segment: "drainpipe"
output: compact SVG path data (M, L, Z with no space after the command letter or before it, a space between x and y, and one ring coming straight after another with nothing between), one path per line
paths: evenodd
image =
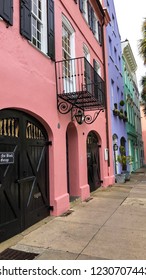
M108 154L108 167L110 167L110 154L109 150L110 152L109 141L109 137L108 120L109 120L108 116L108 112L107 95L107 82L106 65L105 48L105 38L106 34L104 32L105 19L106 15L107 11L108 10L104 9L106 12L105 14L104 12L104 15L102 25L102 43L103 41L102 48L103 57L104 71L105 87L105 105L106 111L105 109L106 121L106 138L107 142ZM108 24L110 20L109 14L108 17Z

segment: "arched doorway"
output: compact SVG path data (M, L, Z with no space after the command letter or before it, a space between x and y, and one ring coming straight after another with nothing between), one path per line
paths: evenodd
M99 187L100 187L101 183L100 172L100 165L99 148L99 143L97 135L96 136L95 132L91 131L88 135L87 140L87 157L88 175L88 183L90 187L90 190L91 192L95 190Z
M70 123L67 128L66 135L66 150L67 168L67 189L70 197L70 201L71 201L80 196L79 185L79 174L78 155L78 144L77 131L75 125L72 123Z
M49 214L48 182L48 175L47 168L48 164L47 141L48 141L47 134L43 126L34 118L20 111L12 110L1 110L0 113L0 242L1 242L22 231L45 217Z

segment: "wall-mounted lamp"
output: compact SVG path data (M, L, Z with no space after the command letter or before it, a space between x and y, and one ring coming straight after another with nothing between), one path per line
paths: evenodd
M98 110L93 114L95 115L88 115L90 114L86 115L84 114L84 110L80 109L76 107L73 107L71 110L71 118L73 122L75 118L77 122L80 126L84 121L87 124L92 124L97 118L100 112L104 112L104 109L102 108Z
M71 117L75 117L76 120L79 125L81 125L84 121L85 115L84 117L84 112L80 110L76 110L78 111L74 114L75 115Z

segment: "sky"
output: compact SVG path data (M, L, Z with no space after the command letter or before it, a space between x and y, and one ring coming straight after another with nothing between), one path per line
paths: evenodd
M131 47L138 67L136 73L139 90L141 89L140 84L140 80L143 75L145 75L146 71L146 66L143 65L143 62L141 58L138 53L138 42L142 37L141 29L142 23L144 18L146 18L146 0L138 0L140 1L132 0L114 0L115 7L117 18L119 29L119 30L121 37L121 41L128 39Z

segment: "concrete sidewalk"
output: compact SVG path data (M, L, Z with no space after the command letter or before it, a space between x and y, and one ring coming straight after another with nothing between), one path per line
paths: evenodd
M106 189L101 188L91 194L91 198L85 202L80 202L79 200L71 204L71 211L59 217L49 217L40 222L18 235L0 244L0 252L7 248L13 248L19 250L38 253L37 260L57 259L70 260L113 259L130 259L134 260L139 259L146 259L146 168L142 168L131 175L131 180L122 185L116 184Z

